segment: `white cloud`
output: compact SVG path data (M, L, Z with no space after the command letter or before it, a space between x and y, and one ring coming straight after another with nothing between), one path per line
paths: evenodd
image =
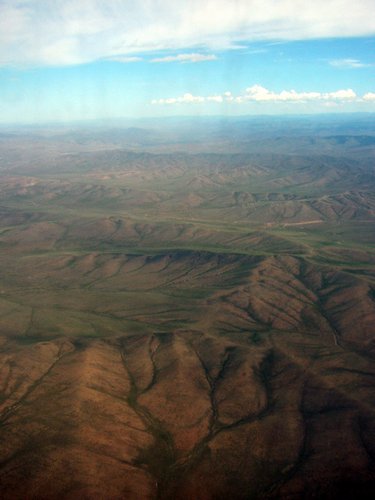
M173 104L180 104L203 103L205 100L205 98L200 96L194 96L190 93L185 93L183 96L175 98L157 99L151 101L152 104L163 104L161 105L168 104L166 105Z
M207 101L212 102L220 103L224 101L223 96L219 95L212 95L214 96L209 96L207 97Z
M361 98L351 89L343 89L331 92L319 92L315 91L303 92L298 92L294 90L283 90L280 92L275 92L255 83L253 86L246 88L244 93L234 96L229 90L222 94L218 94L207 96L194 96L189 93L185 94L181 97L171 98L154 99L151 104L171 104L215 102L213 103L234 102L239 104L249 102L255 102L262 103L266 102L277 103L296 103L319 102L332 106L336 103L371 101L375 100L375 93L370 92L366 94Z
M332 37L369 36L375 34L375 16L369 15L373 10L373 0L317 0L310 2L301 0L204 0L93 0L0 0L0 64L21 65L60 65L84 63L100 59L119 57L134 57L146 53L166 50L181 51L202 49L210 51L221 49L243 47L246 42L264 40L274 41L311 39Z
M298 92L294 90L284 90L279 93L276 93L265 88L259 85L254 85L246 89L245 94L235 97L236 102L254 101L291 102L303 102L325 100L352 100L357 97L355 93L352 89L340 90L328 93L312 92Z
M156 63L172 62L189 63L194 63L199 62L216 60L217 58L215 55L211 54L189 53L191 54L181 54L174 56L167 56L159 58L155 58L150 61Z
M330 61L329 64L334 67L341 68L354 68L352 69L359 68L368 67L372 65L370 64L364 63L357 59L352 59L348 58L346 59L338 59Z
M223 98L226 100L224 101L230 102L234 100L234 98L231 92L230 91L226 91L225 93L224 91Z
M338 100L351 101L356 99L357 97L356 93L351 89L347 89L345 90L339 90L334 92L326 93L322 94L322 98L328 100Z

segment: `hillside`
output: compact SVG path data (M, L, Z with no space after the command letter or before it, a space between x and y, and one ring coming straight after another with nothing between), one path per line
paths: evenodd
M2 130L0 140L0 498L221 499L312 499L373 498L375 491L375 251L375 135L367 118L278 120L242 119L217 124L213 118L193 125L186 121L107 129L85 127Z

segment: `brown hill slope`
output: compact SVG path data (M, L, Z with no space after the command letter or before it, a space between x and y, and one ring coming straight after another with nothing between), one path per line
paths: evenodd
M220 291L208 292L206 300L195 302L196 313L179 317L195 321L194 329L172 328L147 334L112 335L105 340L72 337L49 338L48 329L42 326L49 299L41 306L25 293L17 294L24 307L33 304L34 314L33 325L18 340L14 335L2 338L1 482L3 498L23 497L92 498L96 496L138 498L313 498L323 493L339 497L344 488L366 489L373 480L375 407L373 395L373 329L375 309L369 285L345 273L334 272L291 257L254 259L189 253L146 259L140 256L103 259L98 255L60 261L59 266L38 271L34 289L59 286L65 265L73 271L68 283L81 283L81 305L65 299L66 315L89 307L92 289L99 304L102 291L125 289L197 290L201 283ZM141 311L122 309L114 301L112 310L106 298L105 315L121 318L138 317L138 321L151 321ZM44 332L45 341L33 339L33 335ZM93 287L85 292L85 275ZM181 277L182 268L191 270ZM345 447L339 445L345 435Z

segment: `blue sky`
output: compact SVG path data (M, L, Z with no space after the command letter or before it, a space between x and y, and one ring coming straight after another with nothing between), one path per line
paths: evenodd
M0 0L0 119L1 123L60 121L91 119L186 115L227 115L344 112L375 112L375 21L371 11L373 0L359 0L355 3L347 0L316 0L313 5L303 0L132 0L64 0Z

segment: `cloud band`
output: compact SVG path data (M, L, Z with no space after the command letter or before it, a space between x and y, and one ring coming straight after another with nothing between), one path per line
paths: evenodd
M373 0L363 0L356 2L349 0L317 0L310 2L303 0L233 0L157 0L79 0L0 0L0 65L15 65L54 66L85 63L102 59L131 57L168 50L179 51L198 47L212 51L238 47L244 42L266 40L297 40L333 37L368 36L375 33L375 16L368 15L373 9Z
M329 92L298 92L294 90L284 90L280 92L274 92L260 85L257 84L250 87L246 88L245 92L236 96L229 91L219 94L207 96L195 96L190 93L186 93L179 97L163 98L151 100L152 104L166 105L179 104L197 104L206 102L223 103L235 103L239 104L249 102L296 103L319 102L337 102L335 103L352 102L375 101L375 93L369 92L361 97L356 94L352 89L345 89Z

